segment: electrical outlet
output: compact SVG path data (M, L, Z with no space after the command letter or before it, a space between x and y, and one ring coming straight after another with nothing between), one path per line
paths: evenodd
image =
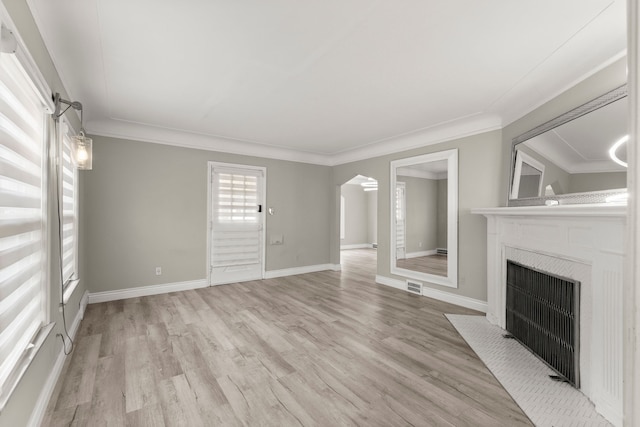
M282 245L284 241L284 239L283 235L271 235L270 238L270 245Z
M161 267L156 267L155 272L156 275L159 276L162 274L162 270Z

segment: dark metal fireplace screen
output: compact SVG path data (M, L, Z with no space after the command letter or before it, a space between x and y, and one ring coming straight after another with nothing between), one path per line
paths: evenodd
M506 330L574 386L579 388L579 304L580 282L555 276L527 267L512 261L507 261Z

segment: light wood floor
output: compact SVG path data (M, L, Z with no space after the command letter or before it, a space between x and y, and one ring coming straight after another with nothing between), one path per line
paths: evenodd
M437 275L446 277L448 272L447 271L448 266L447 262L448 256L444 255L435 254L426 256L396 260L397 267L425 273Z
M373 426L505 426L532 425L449 323L442 313L474 313L448 304L374 284L374 250L343 251L343 271L317 273L90 305L78 333L75 350L69 357L46 414L45 426L200 426L300 426L329 426L350 425Z

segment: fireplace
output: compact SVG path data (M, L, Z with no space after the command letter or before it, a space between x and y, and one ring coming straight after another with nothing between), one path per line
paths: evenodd
M567 279L528 267L516 262L507 260L506 271L506 329L509 333L559 374L565 380L578 388L580 379L579 333L580 285L578 281Z
M580 372L575 386L594 403L596 410L615 426L621 426L623 415L623 275L626 207L619 205L559 206L491 208L473 209L471 213L482 214L487 218L487 320L507 330L507 304L510 297L507 284L508 260L537 271L580 283L578 308L579 332L575 333L579 350L577 367Z

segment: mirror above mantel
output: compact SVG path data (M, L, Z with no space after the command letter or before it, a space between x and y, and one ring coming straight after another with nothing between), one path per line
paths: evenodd
M457 276L458 174L458 151L455 149L391 161L391 191L390 195L391 217L391 274L449 287L457 287Z
M511 157L511 176L509 189L508 206L528 206L550 204L579 204L600 203L623 199L626 194L626 145L625 140L627 133L627 89L625 84L513 139Z

